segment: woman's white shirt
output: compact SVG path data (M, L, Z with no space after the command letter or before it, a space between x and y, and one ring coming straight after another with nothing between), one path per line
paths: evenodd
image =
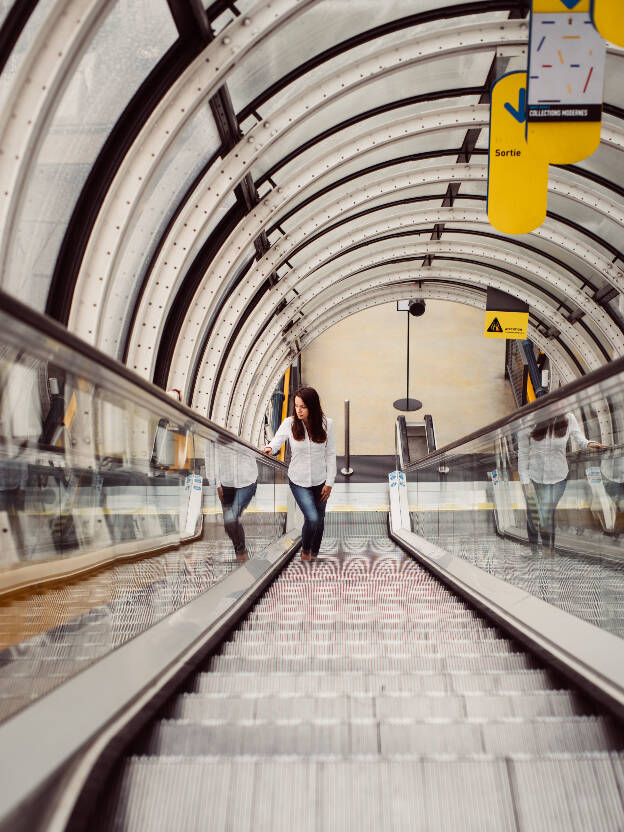
M290 443L291 459L288 471L289 479L296 485L308 487L324 484L333 486L336 474L336 449L333 422L331 418L326 417L326 431L327 437L324 443L312 442L306 430L304 439L300 440L294 439L292 433L292 417L287 417L280 426L273 439L269 444L275 455L287 439Z
M518 437L518 471L520 483L528 484L530 480L544 484L552 484L564 480L567 476L569 470L567 462L566 449L569 437L573 437L581 448L586 448L590 441L584 436L574 415L568 412L567 416L568 424L565 434L560 437L553 435L547 435L540 441L531 438L530 431L522 431Z
M258 476L257 456L251 449L232 445L221 445L213 444L206 447L206 476L210 483L222 486L240 488L257 482Z

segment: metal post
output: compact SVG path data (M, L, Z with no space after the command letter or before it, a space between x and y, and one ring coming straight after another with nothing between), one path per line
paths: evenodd
M341 470L341 474L345 476L350 476L353 472L353 470L350 466L350 404L349 400L345 400L344 404L345 410L344 418L345 426L345 466Z
M407 315L407 345L406 368L406 397L407 409L409 412L409 374L410 368L409 364L410 350L410 314L408 310Z
M422 402L416 399L410 399L409 394L410 355L410 312L407 310L407 333L406 356L406 398L396 400L393 404L394 408L401 411L406 411L410 412L418 410L422 407Z

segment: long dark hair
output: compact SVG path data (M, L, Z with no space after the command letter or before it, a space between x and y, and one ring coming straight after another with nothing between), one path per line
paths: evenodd
M318 393L314 388L303 386L296 390L293 397L292 424L292 434L294 439L300 441L304 439L305 435L305 427L303 421L298 418L294 404L295 398L298 397L302 399L309 412L308 421L308 430L311 440L317 443L321 443L325 442L327 438L326 427L326 419L323 413Z
M531 433L531 438L537 441L542 441L545 437L554 435L559 438L564 436L568 428L568 419L566 414L541 423L537 424Z

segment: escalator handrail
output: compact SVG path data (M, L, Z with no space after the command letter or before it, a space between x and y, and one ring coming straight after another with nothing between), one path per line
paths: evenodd
M433 419L431 414L425 414L424 418L425 426L426 443L429 453L434 453L437 449L436 447L435 432L433 424Z
M255 446L223 427L211 421L195 410L171 397L161 388L143 378L131 370L125 365L76 336L52 318L42 314L20 302L15 298L0 290L0 309L17 320L60 343L67 348L104 367L110 372L122 378L153 398L158 399L169 408L176 410L183 416L186 422L197 423L215 433L220 439L242 445L254 451L257 456L262 458L264 463L279 469L286 470L286 465L275 458L266 456Z
M409 466L410 462L409 447L407 432L406 420L404 415L399 415L396 422L397 432L396 438L397 440L397 450L402 470Z
M579 394L595 385L624 373L624 358L619 358L539 398L508 415L454 441L433 452L411 463L405 468L406 472L428 467L438 460L442 460L448 456L449 452L496 432L522 421L517 427L525 427L535 422L532 418L536 413L568 398Z

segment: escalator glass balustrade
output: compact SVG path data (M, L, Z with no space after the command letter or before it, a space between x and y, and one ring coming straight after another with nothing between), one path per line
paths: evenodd
M284 533L287 489L283 467L196 417L116 364L81 346L73 349L62 332L57 339L28 320L0 312L0 721L216 584L245 561L256 557Z
M412 531L457 557L465 559L481 569L581 619L622 637L624 631L624 372L619 371L563 399L518 414L471 439L450 446L408 468L405 473Z

